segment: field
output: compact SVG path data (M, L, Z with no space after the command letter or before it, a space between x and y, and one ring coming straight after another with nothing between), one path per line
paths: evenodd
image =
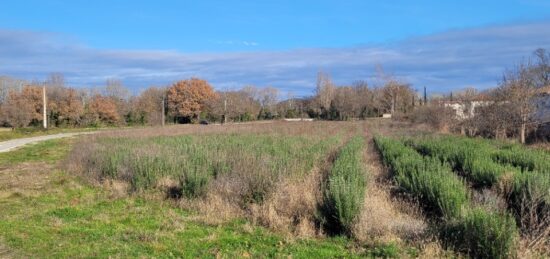
M118 130L70 139L47 141L0 155L0 257L302 257L419 257L423 258L468 256L485 258L548 257L550 226L550 154L544 151L507 143L436 134L413 128L407 124L377 120L353 122L307 122L218 125L192 125Z

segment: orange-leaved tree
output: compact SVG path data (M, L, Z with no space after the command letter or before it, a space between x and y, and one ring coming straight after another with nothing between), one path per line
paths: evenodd
M99 95L95 95L92 99L89 104L88 109L88 114L94 122L101 122L111 124L115 124L119 122L120 118L118 113L116 104L112 98L106 97Z
M14 127L25 127L31 124L39 124L42 120L43 99L42 96L42 88L35 86L25 86L21 92L11 91L7 100L3 107L3 112L2 116L7 123Z
M170 87L167 94L168 105L171 115L177 118L200 119L200 114L203 110L208 102L217 96L213 89L207 81L196 78L192 78L190 79L177 82Z

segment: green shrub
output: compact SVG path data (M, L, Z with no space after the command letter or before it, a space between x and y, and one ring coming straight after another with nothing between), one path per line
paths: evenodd
M203 196L208 190L209 182L216 178L229 179L238 179L230 184L242 185L241 192L242 204L253 203L261 203L272 191L280 177L303 177L327 155L328 151L340 141L340 136L306 135L291 135L275 133L258 134L216 133L217 134L142 137L98 136L85 143L78 145L86 148L75 148L72 155L79 158L82 163L73 162L73 168L100 181L113 179L129 182L132 192L155 188L158 180L164 177L178 180L182 196L192 198Z
M209 181L209 177L207 173L202 172L195 170L194 171L185 173L180 179L180 182L182 193L185 197L190 198L195 198L202 197L206 194L208 181Z
M522 146L512 145L504 148L496 152L492 156L493 160L498 162L512 165L520 168L524 171L535 171L541 173L550 174L550 155L544 151L527 148Z
M369 258L400 258L400 250L399 248L396 244L392 243L388 243L390 244L385 244L376 246L367 250L367 253L366 253Z
M328 224L332 231L342 233L351 234L351 230L354 222L360 213L363 205L366 186L366 181L362 158L364 145L364 141L362 137L354 137L345 145L339 153L331 169L325 194L325 204L324 213Z
M165 160L157 156L145 155L135 155L132 162L130 163L131 167L131 175L129 175L132 188L132 190L136 191L145 189L150 188L156 183L157 179L161 177L163 173L167 171L167 165Z
M537 230L548 228L550 225L550 175L533 172L526 172L515 177L510 193L508 195L508 205L514 213L523 230L528 232L539 231Z
M438 158L443 162L449 163L453 169L461 173L476 187L482 188L494 186L504 174L509 173L514 174L520 172L515 168L502 165L494 161L490 158L496 150L493 146L482 140L457 137L447 136L437 138L409 140L408 144L412 146L422 154Z
M474 258L508 258L514 256L515 248L515 240L518 235L516 225L514 220L510 215L490 212L480 209L473 209L458 219L447 222L440 233L442 239L448 247L449 246Z
M384 162L391 167L394 174L393 177L400 188L413 197L419 200L422 206L428 213L446 218L451 218L459 216L464 207L469 206L469 199L468 190L463 181L453 173L449 166L436 159L422 156L411 148L406 146L401 141L380 137L376 137L375 142L382 155Z
M409 171L400 173L396 176L396 180L399 186L404 189L419 201L427 211L446 218L450 218L459 216L464 207L468 206L469 200L468 191L463 182L459 177L452 173L448 165L443 164L438 160L431 158L420 158L420 163L412 162L410 157L405 157L397 161L397 166L402 163L411 163L415 166Z

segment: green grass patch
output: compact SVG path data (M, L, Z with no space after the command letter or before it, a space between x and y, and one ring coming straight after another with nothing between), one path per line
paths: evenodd
M55 139L53 140L49 140L27 145L27 146L7 152L0 153L0 166L8 166L26 162L38 162L38 161L50 163L55 163L66 157L71 148L72 139Z
M12 197L0 200L0 235L7 246L21 254L31 257L79 258L86 257L158 257L213 258L220 256L227 258L244 257L286 257L290 256L298 258L359 257L360 253L350 240L343 238L309 239L289 241L284 237L270 232L263 228L251 226L243 220L238 220L222 225L206 225L192 218L192 213L181 210L161 201L132 197L113 199L104 190L83 186L74 188L67 184L59 186L60 190L45 194L39 197Z

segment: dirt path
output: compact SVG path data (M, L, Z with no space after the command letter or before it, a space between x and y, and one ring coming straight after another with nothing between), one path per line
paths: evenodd
M412 241L417 240L424 236L427 229L427 225L424 219L415 207L392 196L391 193L393 186L389 177L389 171L382 165L380 157L375 147L372 134L366 129L365 134L365 138L367 142L365 153L365 158L368 182L363 212L359 220L356 231L360 239L377 242L378 241L386 242L391 241Z
M41 136L25 138L15 139L2 142L0 142L0 153L5 152L7 152L17 148L28 144L35 143L48 140L69 137L85 134L92 134L96 132L80 132L78 133L62 133L58 134Z
M8 247L4 245L1 239L0 240L0 258L15 258L15 256L13 252Z

